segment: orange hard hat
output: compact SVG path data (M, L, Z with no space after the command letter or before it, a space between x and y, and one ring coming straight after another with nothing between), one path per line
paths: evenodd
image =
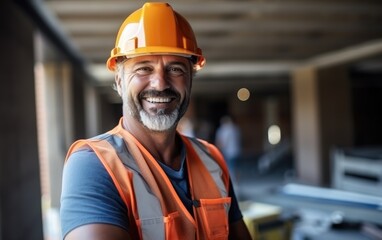
M123 56L129 58L144 55L160 55L164 54L185 56L193 59L194 66L197 71L205 65L205 59L200 48L198 48L194 33L190 25L185 18L173 10L168 3L145 3L141 9L139 9L126 18L120 28L116 39L115 48L112 49L110 56L106 63L109 70L114 71L116 67L116 58Z

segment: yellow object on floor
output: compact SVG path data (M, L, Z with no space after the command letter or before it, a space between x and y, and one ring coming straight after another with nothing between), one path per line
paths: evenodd
M291 231L293 222L287 219L282 219L281 216L282 211L281 207L273 205L248 201L239 203L245 222L248 228L253 239L258 240L289 240L291 237Z

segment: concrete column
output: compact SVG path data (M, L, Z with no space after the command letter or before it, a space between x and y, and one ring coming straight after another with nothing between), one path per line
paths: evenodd
M85 104L86 108L85 111L86 133L86 137L92 137L97 135L101 133L100 112L100 105L101 105L99 96L95 87L89 85L85 85Z
M1 115L0 128L0 228L0 239L25 240L39 240L43 239L40 183L37 138L34 74L33 28L30 20L26 18L12 0L3 0L0 6L0 28L2 32L0 36L0 51L3 55L0 59L0 77L1 81L0 94L0 111Z
M42 170L43 193L50 207L58 209L60 205L61 182L63 165L67 149L73 140L72 133L72 124L70 84L70 68L67 64L59 63L46 63L36 65L36 82L38 114L39 143L40 151L40 159Z
M346 65L341 66L328 66L319 68L312 66L303 67L296 70L292 75L292 110L295 162L299 179L307 183L317 185L329 185L331 173L330 153L332 149L338 146L351 146L353 141L353 130L350 85L347 73Z

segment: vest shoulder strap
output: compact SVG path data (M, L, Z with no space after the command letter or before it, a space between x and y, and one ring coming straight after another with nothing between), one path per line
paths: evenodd
M214 145L204 140L190 137L186 137L196 145L197 145L213 158L218 164L221 168L223 172L222 178L223 178L224 183L227 190L229 189L229 172L228 167L224 158L222 154L218 148Z

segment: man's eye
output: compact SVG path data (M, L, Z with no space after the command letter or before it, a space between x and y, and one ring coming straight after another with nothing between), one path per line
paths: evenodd
M136 68L136 72L139 74L147 74L151 72L152 70L151 68L147 67L141 67L137 69Z
M177 74L183 74L185 72L182 68L178 67L170 67L169 70L170 73Z

